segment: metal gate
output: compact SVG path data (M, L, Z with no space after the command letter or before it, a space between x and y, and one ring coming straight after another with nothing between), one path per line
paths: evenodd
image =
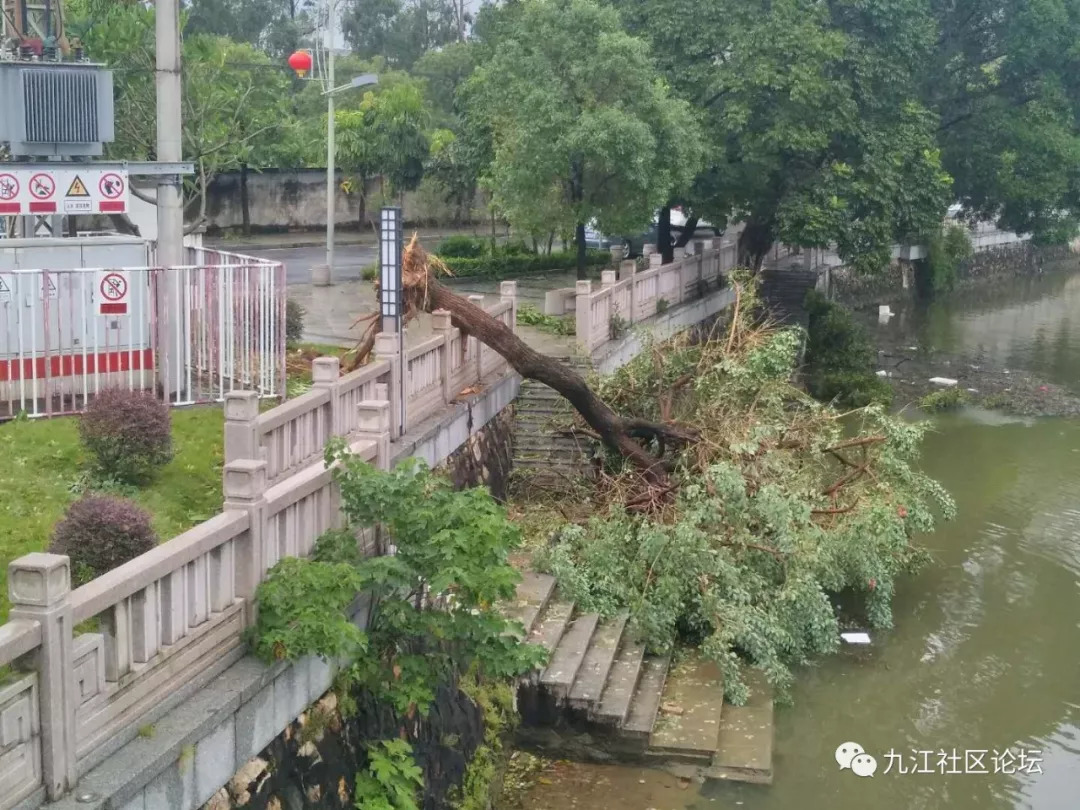
M107 387L154 390L172 404L185 405L221 400L231 390L254 390L262 397L283 396L285 367L285 276L282 264L227 253L191 249L188 258L199 260L187 266L168 268L142 267L49 269L17 269L0 272L0 420L24 414L33 417L80 412L96 393ZM163 354L170 356L167 379Z

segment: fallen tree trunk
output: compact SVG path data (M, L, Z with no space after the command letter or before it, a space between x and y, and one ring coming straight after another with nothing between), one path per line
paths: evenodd
M439 309L450 312L453 325L495 350L522 376L545 384L566 398L604 443L635 464L651 484L666 485L668 470L662 458L650 453L639 440L656 440L661 448L694 440L693 433L677 426L636 419L625 419L616 413L596 395L581 376L557 360L534 350L505 325L468 300L452 292L435 280L428 277L425 289L414 286L406 289L420 293L419 307L429 312Z
M545 384L566 398L603 443L627 459L640 470L650 490L637 499L650 504L665 497L673 489L669 483L669 464L664 458L666 451L694 441L698 432L674 424L622 417L596 395L581 376L556 359L537 352L517 336L512 329L466 299L452 292L437 281L433 269L447 272L437 257L428 257L414 236L403 257L404 318L406 322L421 312L448 311L453 325L498 353L522 376ZM375 342L379 319L368 315L358 320L355 325L370 317L370 321L347 366L351 370L366 362ZM645 445L656 443L657 453L651 453Z

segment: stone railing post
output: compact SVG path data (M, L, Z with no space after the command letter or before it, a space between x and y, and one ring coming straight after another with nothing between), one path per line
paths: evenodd
M8 566L9 620L37 621L41 628L41 646L35 651L39 694L42 773L48 799L56 800L76 785L77 777L76 763L72 612L70 602L70 561L66 555L34 552L12 561Z
M225 394L224 457L225 463L239 459L258 459L262 457L257 430L256 420L259 414L259 401L257 393L253 391L234 391Z
M663 258L662 253L654 252L648 255L649 261L649 265L650 269L660 267L663 263Z
M603 270L601 274L601 289L607 289L615 285L618 280L616 270Z
M619 272L620 280L629 280L628 289L628 302L629 312L627 316L628 323L634 323L636 318L636 284L634 280L634 276L636 272L636 261L632 259L621 261Z
M472 342L475 356L475 382L479 383L483 376L483 372L482 357L484 349L484 345L475 337L470 335L468 339ZM484 296L478 294L468 295L468 300L480 309L484 309Z
M642 255L647 258L657 253L657 245L653 244L644 244L642 250Z
M247 510L250 519L247 533L234 543L235 596L245 599L245 621L248 626L253 626L255 619L255 591L266 574L265 551L264 547L266 528L266 461L253 459L238 459L225 464L223 473L225 500L224 510Z
M339 389L340 367L340 357L319 357L312 360L312 384L314 389L326 389L329 393L329 408L331 431L331 435L335 436L344 435L343 418L339 411L340 406Z
M576 307L575 311L576 319L576 335L578 342L586 352L591 352L591 306L592 282L588 280L578 280L576 284Z
M517 309L518 305L517 300L517 281L513 280L500 282L500 300L504 303L510 302L511 306L511 312L510 327L512 331L516 330Z
M358 403L359 417L359 424L358 433L363 437L375 441L377 445L375 466L380 469L387 470L390 466L390 427L391 421L390 406L388 402L380 400L365 400Z
M441 380L442 398L444 404L449 403L456 392L452 391L451 352L450 353L452 326L452 319L451 314L448 310L438 309L432 312L432 330L434 334L442 337L442 343L439 348L439 360Z
M388 332L379 332L376 336L374 349L376 360L389 362L391 367L389 389L387 393L391 412L391 423L390 432L392 441L397 439L405 430L405 426L402 422L402 405L400 401L402 394L402 388L401 381L406 370L406 365L399 351L399 337L396 333Z

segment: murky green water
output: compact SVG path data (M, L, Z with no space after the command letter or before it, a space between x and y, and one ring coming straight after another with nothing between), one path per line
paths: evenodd
M1080 420L1013 421L982 411L940 417L924 451L924 467L951 490L959 507L959 518L923 540L933 551L936 564L903 585L895 603L896 629L876 638L872 648L849 651L801 673L792 707L777 711L773 786L726 785L686 788L670 777L648 776L632 768L576 769L570 777L537 787L527 799L530 810L576 806L644 809L739 807L749 810L929 810L933 808L1068 810L1080 809ZM1005 300L967 298L927 313L909 313L905 326L945 349L981 349L997 360L1037 370L1063 385L1080 386L1080 277L1051 277L1020 286ZM845 741L856 741L879 761L874 778L860 778L836 765L834 750ZM994 749L1031 752L1022 774L1018 762L997 764L1013 773L995 773ZM922 773L898 773L898 762L887 757L890 749L902 754L905 768L911 771L913 749ZM985 774L965 759L965 752L984 750Z

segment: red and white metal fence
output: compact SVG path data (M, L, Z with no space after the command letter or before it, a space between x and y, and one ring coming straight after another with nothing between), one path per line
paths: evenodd
M233 390L254 390L261 396L278 396L284 393L285 355L285 274L281 263L191 248L188 266L10 270L0 273L0 420L24 414L33 417L79 412L96 393L107 387L154 390L176 405L217 401Z

